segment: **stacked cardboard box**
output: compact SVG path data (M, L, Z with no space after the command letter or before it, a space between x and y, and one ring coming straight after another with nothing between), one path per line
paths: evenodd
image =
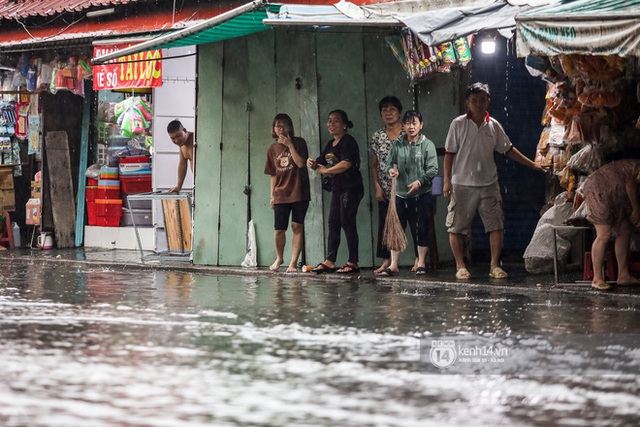
M0 166L0 212L9 211L15 211L15 198L14 191L13 170L13 166Z

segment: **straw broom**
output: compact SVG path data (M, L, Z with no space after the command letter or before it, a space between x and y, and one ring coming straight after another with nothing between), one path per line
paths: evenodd
M407 246L407 239L405 233L398 216L395 202L396 196L396 177L392 177L392 185L390 199L387 214L383 231L383 237L382 242L390 251L399 251L401 252L405 250Z

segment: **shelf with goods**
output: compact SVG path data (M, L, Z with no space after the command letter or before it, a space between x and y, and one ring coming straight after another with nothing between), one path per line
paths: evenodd
M567 198L571 199L585 178L605 163L614 159L637 156L640 145L640 70L638 57L578 55L560 55L536 60L532 67L549 82L543 119L544 128L541 134L536 156L536 162L551 169L557 178L560 186L567 191ZM528 58L528 65L533 65Z
M103 206L98 207L98 200L120 200L120 214L117 225L115 219L108 220L109 226L130 226L126 217L130 214L127 195L151 191L152 174L150 150L152 145L151 128L151 108L150 95L144 97L138 96L125 97L121 94L111 94L98 103L96 130L96 164L92 166L94 179L96 177L98 166L100 179L118 182L117 190L105 188L98 183L92 182L96 188L90 185L88 189L96 197L92 203L88 208L89 212L93 212L89 219L89 225L96 225L96 221L104 226L106 222L99 219L100 208L112 215L115 207L111 206L105 210ZM141 215L141 219L151 218L151 207ZM103 205L115 205L119 202L99 202ZM149 220L141 225L151 226L153 221Z

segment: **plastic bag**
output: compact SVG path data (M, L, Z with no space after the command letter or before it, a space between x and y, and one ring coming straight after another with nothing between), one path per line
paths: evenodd
M572 203L567 201L567 193L563 192L557 196L554 201L554 206L547 211L539 220L531 240L523 255L526 270L532 274L536 274L549 273L553 271L553 262L549 262L554 259L553 232L554 234L553 225L561 225L574 214ZM566 259L571 247L571 240L578 232L578 230L563 230L557 232L557 240L558 260L562 263L566 263Z
M250 220L248 224L247 237L247 252L244 259L241 264L242 267L248 268L257 266L257 249L255 233L255 228L253 220Z
M114 105L114 114L116 119L119 124L122 120L121 115L129 108L133 106L133 102L131 98L128 98Z
M153 118L151 109L145 102L142 98L138 97L134 97L134 107L136 107L142 115L146 121L151 120Z
M99 162L88 167L85 172L85 177L93 179L99 179L100 177L100 169L102 165Z
M144 134L147 123L146 120L142 116L142 115L136 107L129 107L125 112L120 115L119 123L121 127L121 134L125 136L133 137L137 134Z
M577 152L571 156L566 165L573 171L582 172L589 175L599 168L602 164L601 156L597 149L591 144L587 144Z

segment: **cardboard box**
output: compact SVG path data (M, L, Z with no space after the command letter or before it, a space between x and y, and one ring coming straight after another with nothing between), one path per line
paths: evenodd
M41 182L33 181L31 181L31 198L37 199L41 199Z
M15 211L15 198L13 189L0 189L0 211L8 211L10 212Z
M13 167L11 166L9 167L0 167L0 190L14 190L13 171Z
M36 199L32 198L27 202L26 207L26 216L25 220L26 224L31 225L40 225L40 220L41 208L40 199Z

